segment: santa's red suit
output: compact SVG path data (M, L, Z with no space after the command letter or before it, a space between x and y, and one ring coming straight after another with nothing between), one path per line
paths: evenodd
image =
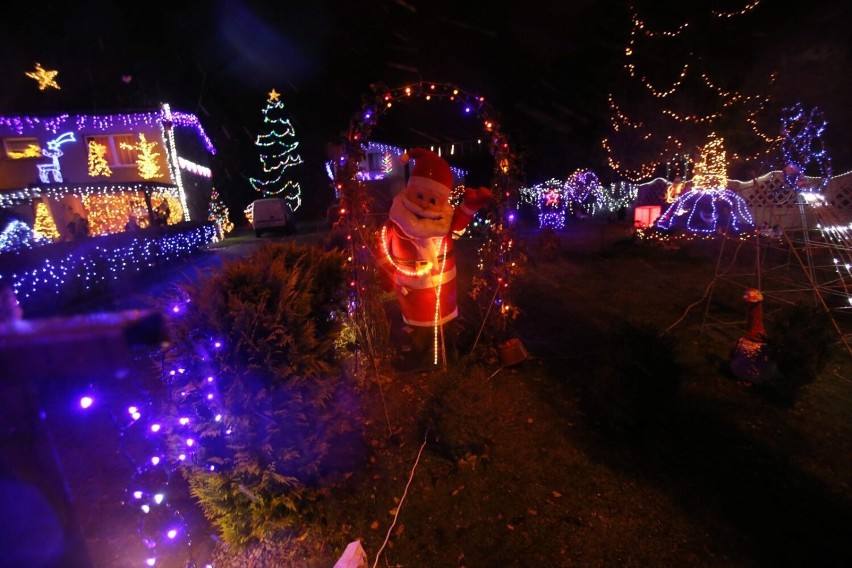
M386 288L395 290L404 322L409 326L433 327L445 324L458 316L454 238L462 233L476 212L492 198L491 190L481 187L477 189L467 188L461 204L454 208L449 201L453 180L452 172L446 161L436 154L426 149L414 148L403 158L403 162L413 158L414 163L406 188L394 197L387 222L380 228L378 261Z

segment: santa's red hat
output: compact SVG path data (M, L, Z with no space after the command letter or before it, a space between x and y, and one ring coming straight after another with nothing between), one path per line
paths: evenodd
M450 166L444 159L435 153L425 148L413 148L408 153L400 155L400 160L405 166L411 158L415 161L407 184L407 188L423 188L439 193L449 200L454 180Z

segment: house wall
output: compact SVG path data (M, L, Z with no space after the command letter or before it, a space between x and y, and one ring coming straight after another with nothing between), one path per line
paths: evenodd
M210 155L215 151L195 116L181 113L153 111L132 114L82 115L62 115L51 117L0 117L0 207L31 224L39 201L47 204L60 233L74 211L87 218L95 206L102 214L89 226L95 228L94 236L122 231L131 213L141 221L151 216L152 209L168 198L171 205L170 225L188 219L199 221L206 220L212 186L208 163ZM143 135L153 157L155 175L144 178L133 156L124 154L123 164L113 160L108 164L111 171L90 175L88 137L113 137L122 135L139 150ZM35 157L10 158L5 141L11 139L36 139ZM178 168L176 177L170 166L169 134L174 134L174 143L182 163L191 162L190 167ZM112 143L116 157L123 152L118 140L113 138ZM163 115L171 118L170 130L163 128ZM39 170L46 167L49 172L44 182ZM50 141L63 142L51 148Z
M167 162L168 155L161 131L158 126L136 125L132 128L122 125L117 125L106 129L76 131L71 124L69 128L61 129L57 134L40 129L19 133L5 129L0 129L0 140L33 137L37 138L43 151L48 149L48 142L65 132L73 132L75 140L61 145L59 149L63 154L57 157L63 183L72 185L96 182L125 183L144 181L155 181L166 184L174 184ZM137 141L140 133L144 134L148 142L156 142L153 152L157 153L156 160L161 175L151 180L143 180L136 165L111 166L112 174L108 176L89 176L87 136L98 136L122 134L132 134ZM42 185L39 175L38 164L50 164L53 159L46 157L13 159L8 156L4 146L0 146L0 191L24 188L33 185ZM55 182L55 178L50 178L50 182Z

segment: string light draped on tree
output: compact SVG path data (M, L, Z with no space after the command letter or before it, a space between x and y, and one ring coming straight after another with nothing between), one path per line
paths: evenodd
M783 110L781 134L782 169L788 186L795 190L806 190L810 192L823 191L831 178L832 172L831 160L822 138L827 123L821 110L816 107L807 112L800 102ZM817 180L815 184L809 183L807 176Z
M234 225L230 220L230 216L228 208L222 200L215 186L212 190L210 203L208 209L208 220L214 224L216 228L216 240L222 240L227 234L233 230Z
M268 95L267 103L263 111L263 132L258 135L255 144L259 149L263 175L258 178L249 178L253 188L265 197L278 197L286 199L293 212L301 206L301 188L299 183L289 178L291 168L304 162L297 151L299 144L295 139L295 130L286 113L284 105L280 99L280 95L274 88Z
M778 136L765 134L773 129L766 112L770 101L768 94L749 94L737 89L736 85L762 84L761 91L769 93L776 79L775 73L767 73L765 77L756 77L753 70L742 64L743 42L751 36L763 12L761 0L755 0L736 12L707 11L684 17L676 23L679 8L673 7L651 23L634 5L632 9L630 36L624 50L624 80L618 91L609 94L610 120L609 131L601 143L611 168L624 177L635 182L662 174L673 159L694 158L694 152L710 132L717 132L729 145L728 166L737 168L734 172L753 166L753 162L767 155L769 146L778 141ZM720 58L727 62L723 69L713 65Z

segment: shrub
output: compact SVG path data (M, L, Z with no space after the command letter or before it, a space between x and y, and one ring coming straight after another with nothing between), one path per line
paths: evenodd
M597 371L590 386L589 401L591 411L609 431L640 433L666 423L672 416L682 380L682 369L676 358L676 342L669 336L662 336L654 327L624 320L609 336L606 359L598 362Z
M226 263L220 272L182 288L188 302L185 314L175 320L168 360L177 371L171 374L172 412L178 417L190 417L186 432L176 425L171 432L175 452L186 452L188 435L198 440L193 458L186 460L183 470L195 498L228 545L270 539L293 526L323 468L334 435L352 428L331 403L342 384L335 362L335 342L343 321L345 280L343 256L306 245L270 243L246 258Z
M785 305L767 321L767 332L771 355L777 366L777 374L773 381L775 389L781 394L793 396L799 388L814 381L828 362L831 348L837 339L830 314L816 306L801 304Z

